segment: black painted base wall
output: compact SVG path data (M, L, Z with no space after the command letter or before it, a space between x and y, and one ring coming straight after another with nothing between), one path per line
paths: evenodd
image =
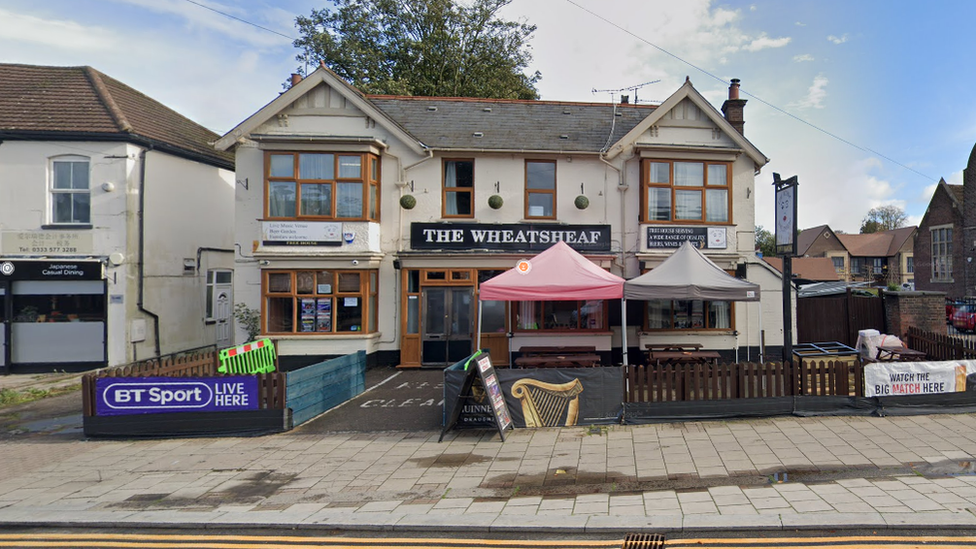
M251 411L142 414L111 416L87 416L83 418L83 426L85 437L122 437L126 438L147 437L214 436L236 436L261 435L285 431L292 428L291 409L283 410L257 410Z

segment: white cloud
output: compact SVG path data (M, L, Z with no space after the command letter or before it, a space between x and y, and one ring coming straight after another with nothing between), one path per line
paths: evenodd
M839 37L834 35L828 35L827 40L835 44L840 44L844 43L848 41L848 34L845 34Z
M744 50L752 52L770 48L777 48L785 46L791 42L791 37L769 38L764 32L761 35L745 46L743 48Z
M814 57L812 55L808 54L800 54L802 55L797 55L793 57L793 61L796 62L801 62L814 61Z
M824 108L823 101L826 97L827 93L825 89L829 81L822 73L814 78L813 84L809 87L807 95L800 100L789 105L792 107L803 109L811 108L820 109Z
M800 27L804 27L808 26L806 24L799 21L797 21L793 24L796 26Z
M119 37L111 29L95 26L86 26L70 20L50 19L0 10L0 42L28 43L40 46L69 49L93 53L110 51L120 43ZM8 55L12 48L7 48Z
M945 177L947 183L960 185L963 184L963 170L958 171L951 174L947 177Z

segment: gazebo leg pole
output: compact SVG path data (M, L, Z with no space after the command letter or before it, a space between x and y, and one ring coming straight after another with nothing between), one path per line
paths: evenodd
M627 316L626 299L622 297L621 300L621 312L622 342L622 361L624 366L628 366L628 350L627 327Z
M483 303L479 298L478 303L478 321L477 325L476 346L475 352L480 351L481 349L482 316L483 310Z

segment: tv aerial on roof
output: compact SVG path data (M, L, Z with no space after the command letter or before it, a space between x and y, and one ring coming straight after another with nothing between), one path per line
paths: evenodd
M592 93L609 93L613 96L619 92L632 91L634 95L634 104L638 103L637 91L645 86L661 82L661 80L660 79L618 89L608 89L598 90L597 88L592 89Z

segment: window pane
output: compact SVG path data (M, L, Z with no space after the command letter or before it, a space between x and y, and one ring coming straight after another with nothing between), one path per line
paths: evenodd
M688 191L678 190L675 194L676 207L675 208L675 219L680 220L700 220L702 216L701 191Z
M338 272L338 291L344 293L356 293L360 292L360 272Z
M666 163L658 163L650 163L650 172L649 176L650 178L649 183L670 183L670 164Z
M707 214L706 221L719 222L729 222L728 209L728 191L724 189L708 189L706 192L706 201L707 199L706 210Z
M369 201L369 219L376 219L378 215L377 209L378 205L378 190L376 185L370 185L369 190L370 194Z
M727 166L723 164L712 164L708 166L708 185L720 185L724 186L728 184L727 177Z
M290 273L268 273L268 292L285 293L291 291L291 277Z
M298 294L310 294L315 293L315 273L311 271L300 271L296 273L296 290Z
M320 332L332 332L332 298L318 298L316 305L316 316L315 331Z
M518 329L527 330L535 330L539 329L538 311L537 302L533 301L518 302L518 311L516 319L516 324Z
M682 300L680 301L675 301L674 327L678 329L688 329L704 327L703 306L703 301L696 301Z
M362 313L363 309L362 304L363 300L359 297L339 297L337 301L336 331L341 332L358 332L363 331L362 320Z
M299 157L299 178L304 179L334 179L334 156L331 154L301 154Z
M369 315L369 331L375 333L377 330L378 314L377 303L378 295L370 295L368 299L369 299L368 315Z
M473 161L445 161L445 187L473 188Z
M74 193L70 195L72 198L72 208L73 212L72 217L72 222L77 223L90 223L90 195L87 193Z
M311 216L331 216L332 184L301 184L301 214Z
M316 278L316 294L327 295L333 293L333 274L329 271L318 271Z
M338 189L336 211L336 217L347 218L356 218L363 217L363 195L362 183L338 183Z
M87 162L71 162L70 164L72 168L71 188L76 189L89 189L89 166Z
M674 186L702 186L704 177L704 166L700 163L674 162L675 181Z
M339 156L339 177L342 178L356 179L361 178L361 156Z
M671 302L663 300L651 300L647 302L648 326L649 329L667 329L671 328Z
M546 193L531 193L528 197L529 202L528 217L548 217L553 215L553 195Z
M648 189L648 216L651 221L666 221L671 219L671 192L670 188L661 188L653 187Z
M379 177L379 163L377 158L371 156L370 161L371 162L370 179L372 181L378 181Z
M731 327L731 306L730 302L708 302L709 319L708 328L727 329Z
M419 296L412 295L407 297L407 322L406 333L413 334L419 333L419 305L420 301Z
M294 298L290 297L273 297L267 299L267 327L269 332L294 332L293 316L294 310Z
M448 191L445 198L446 202L446 207L445 211L446 215L471 215L472 211L471 204L471 192L460 192Z
M70 223L72 214L71 210L72 204L71 194L65 193L57 193L52 196L54 202L53 207L53 219L55 223Z
M294 182L269 182L269 217L295 217L296 213L296 187Z
M583 303L580 309L581 318L580 325L581 329L604 329L604 300L591 300Z
M548 301L543 303L543 325L545 329L563 330L568 329L578 329L579 325L578 318L579 314L578 309L579 302L575 301Z
M555 163L549 162L526 162L527 181L526 185L528 189L536 189L555 190Z
M294 164L293 155L289 154L290 155L272 155L270 158L270 177L294 177Z
M484 301L482 304L482 318L481 333L505 333L505 306L506 302L502 301Z
M71 163L67 162L53 162L53 189L71 189Z

